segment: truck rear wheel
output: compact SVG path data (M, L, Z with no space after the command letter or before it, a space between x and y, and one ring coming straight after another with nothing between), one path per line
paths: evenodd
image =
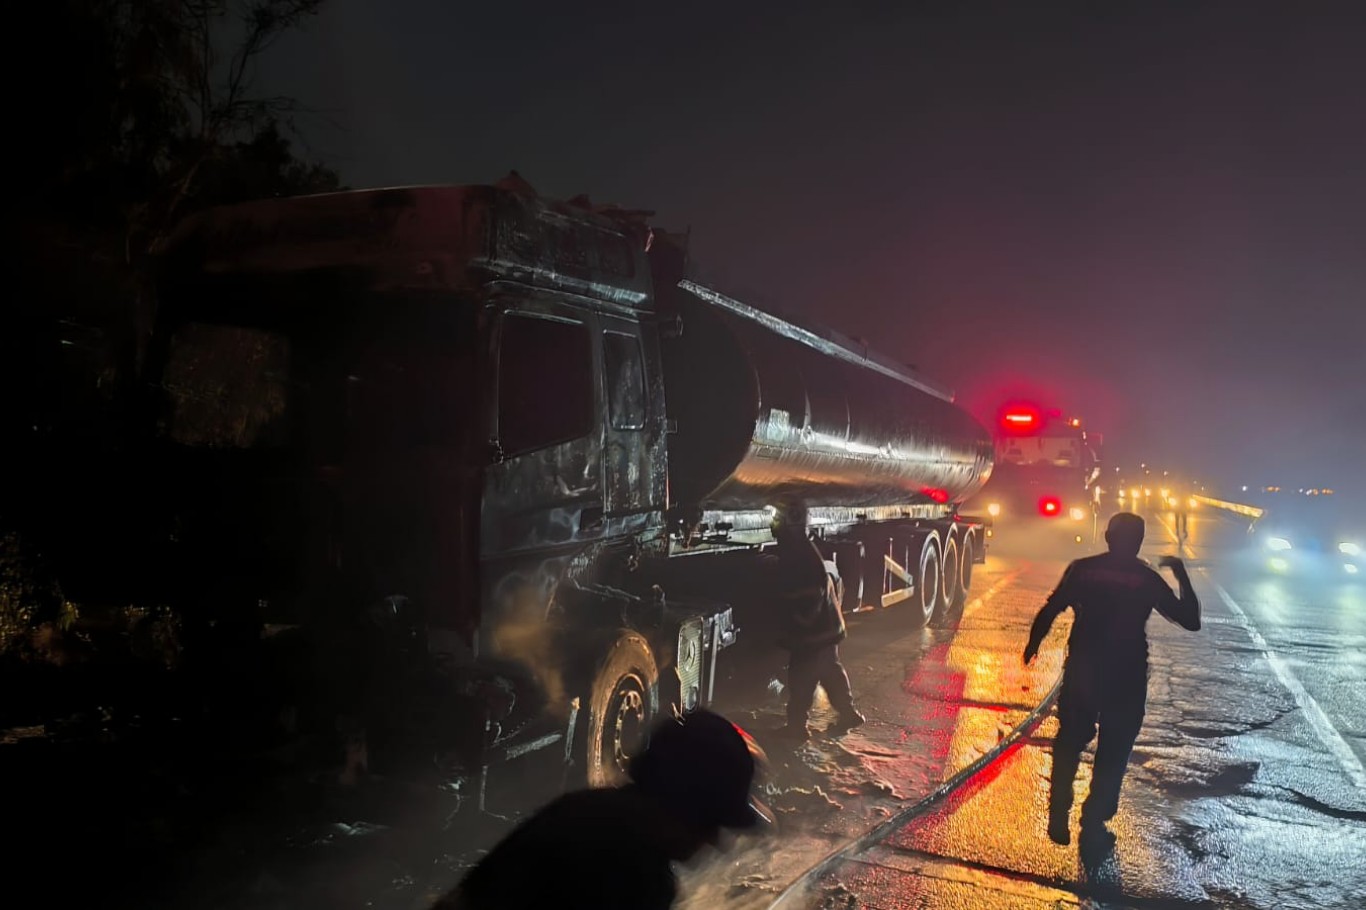
M940 583L940 587L933 618L939 619L961 600L960 586L961 582L960 552L958 542L951 534L944 543L943 566Z
M590 713L586 746L586 776L589 787L607 787L620 785L626 781L629 761L644 743L659 710L659 671L648 641L636 633L625 633L617 639L594 679L590 695Z
M859 610L863 603L865 579L865 550L862 542L855 541L837 543L833 549L833 555L844 585L841 606L842 612L851 613Z
M917 574L915 578L916 594L913 601L919 608L914 617L917 626L927 625L934 616L938 606L940 589L942 582L942 569L937 538L933 536L926 536L922 542Z
M970 592L973 575L976 544L976 535L970 531L963 536L960 557L960 600L965 603Z
M883 595L888 592L889 580L884 558L893 552L893 542L885 537L865 541L865 557L862 564L862 577L863 581L860 600L862 605L855 610L869 610L881 608Z

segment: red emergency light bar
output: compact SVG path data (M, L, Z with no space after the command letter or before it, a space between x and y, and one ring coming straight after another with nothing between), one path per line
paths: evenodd
M1005 409L1000 417L1000 423L1004 431L1015 434L1027 434L1036 432L1042 427L1043 419L1040 409L1027 405L1014 405Z
M1040 514L1049 517L1056 516L1062 513L1062 505L1060 499L1055 496L1046 496L1039 500L1038 507Z

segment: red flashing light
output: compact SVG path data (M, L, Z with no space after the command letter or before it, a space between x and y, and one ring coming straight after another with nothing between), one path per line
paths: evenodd
M1036 432L1043 426L1043 415L1039 407L1026 403L1018 403L1007 406L1000 414L999 423L1005 432L1017 434L1027 434Z
M1046 496L1039 499L1038 507L1040 514L1049 517L1060 515L1062 511L1062 505L1060 500L1054 496Z

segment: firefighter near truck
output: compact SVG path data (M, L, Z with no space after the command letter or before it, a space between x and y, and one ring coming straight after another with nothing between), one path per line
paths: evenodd
M1079 417L1065 416L1063 411L1024 401L1009 401L996 412L994 438L995 460L991 477L975 498L972 507L985 513L992 524L992 535L1002 532L1013 542L1060 543L1073 546L1094 542L1099 538L1100 502L1100 435L1089 432Z
M925 624L964 601L985 551L984 522L959 511L990 475L993 455L990 434L938 384L833 332L780 318L690 280L684 238L648 226L648 213L548 201L515 176L496 185L367 190L263 201L205 211L187 220L163 249L156 330L148 351L140 406L146 437L120 470L145 519L121 535L126 547L91 552L131 586L120 595L174 605L196 629L234 629L242 640L293 644L310 676L277 692L300 731L360 740L367 765L396 773L403 755L437 768L483 809L502 769L521 762L552 762L560 786L616 784L655 718L711 703L729 647L777 601L766 568L775 502L798 496L808 505L808 531L840 577L844 610L905 610Z

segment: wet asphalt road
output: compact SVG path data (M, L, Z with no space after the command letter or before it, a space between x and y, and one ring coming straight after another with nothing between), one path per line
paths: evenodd
M1366 586L1337 576L1288 578L1266 573L1239 553L1243 530L1215 513L1196 513L1188 555L1204 610L1205 628L1193 634L1156 618L1148 625L1153 654L1147 719L1131 763L1111 851L1054 846L1044 834L1050 739L1057 726L1052 719L934 810L906 822L869 849L845 856L811 886L784 895L780 907L1295 907L1366 907L1366 784L1362 782L1363 728L1366 719ZM1148 557L1175 551L1166 516L1150 516ZM1089 785L1089 765L1084 763L1077 782L1079 798Z
M737 653L718 708L751 730L769 751L772 767L766 797L780 818L778 831L701 857L682 873L684 908L945 907L1216 907L1261 908L1366 907L1366 584L1336 576L1322 579L1273 575L1236 551L1245 538L1240 525L1203 511L1194 517L1188 558L1204 608L1205 627L1193 634L1154 618L1149 708L1123 795L1114 851L1094 856L1051 844L1044 830L1050 740L1057 726L1051 716L942 801L906 818L914 806L983 756L992 756L1049 693L1060 672L1068 621L1065 614L1029 668L1019 661L1029 623L1069 558L1092 550L1066 535L1021 534L995 547L963 610L923 630L895 608L852 617L843 656L868 724L852 732L793 747L772 735L783 722L782 655L770 646ZM282 856L252 872L244 906L424 908L455 881L484 844L448 836L429 790L366 789L318 818L328 824L306 863ZM1163 515L1150 516L1148 558L1176 551ZM841 850L881 825L886 833L858 853ZM820 698L812 722L819 732L834 716ZM834 854L824 873L797 887L804 873ZM1086 758L1077 781L1079 802L1090 781Z
M840 650L867 725L834 739L818 733L835 717L819 693L811 725L818 732L809 743L795 747L772 735L782 724L785 695L775 690L755 697L763 682L782 679L782 657L778 653L746 659L747 671L765 670L760 680L737 678L717 708L750 730L767 750L772 765L767 800L779 818L779 830L767 838L742 840L722 855L705 856L683 875L686 908L724 907L728 910L757 910L771 905L794 880L828 854L891 819L992 749L1045 698L1061 672L1062 639L1049 641L1033 664L1025 668L1019 658L1033 615L1065 566L1062 556L1002 558L994 554L974 578L973 595L961 611L929 629L916 628L905 611L894 608L850 617L850 635Z

